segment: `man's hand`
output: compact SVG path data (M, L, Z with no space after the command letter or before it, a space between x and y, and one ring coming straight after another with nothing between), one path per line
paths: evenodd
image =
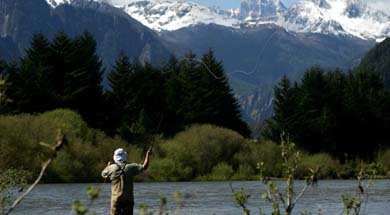
M147 151L147 154L150 154L148 155L152 154L153 146L150 146Z

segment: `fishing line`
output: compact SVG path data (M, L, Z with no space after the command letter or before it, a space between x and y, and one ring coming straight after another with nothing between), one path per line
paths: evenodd
M256 56L259 56L254 67L251 72L247 72L243 70L235 70L227 74L230 75L230 76L237 73L242 73L242 74L250 76L258 72L258 68L261 64L262 59L265 49L267 48L270 43L271 39L273 39L274 35L277 33L277 29L275 29L271 35L268 38L265 42L260 50L258 55Z
M257 56L258 56L256 63L252 70L253 71L247 72L243 70L234 70L233 72L227 73L225 73L229 76L232 76L233 74L240 73L250 76L258 72L259 68L259 67L261 64L262 59L264 52L270 43L271 39L274 37L277 32L277 29L275 29L271 35L270 33L270 35L262 46ZM217 80L221 80L225 79L225 76L219 76L215 74L203 60L196 58L183 57L178 60L180 61L186 61L199 63L204 66L209 74L213 76L213 78Z

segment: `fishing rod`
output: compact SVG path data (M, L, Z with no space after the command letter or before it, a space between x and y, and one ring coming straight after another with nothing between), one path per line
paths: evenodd
M154 132L153 131L154 135L154 136L149 147L150 150L152 150L154 146L155 142L157 142L158 135L157 134L158 131L162 123L164 116L165 115L161 114L159 122Z

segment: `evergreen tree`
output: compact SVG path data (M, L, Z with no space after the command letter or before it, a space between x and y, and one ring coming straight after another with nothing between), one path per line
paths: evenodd
M199 117L204 117L204 122L210 123L235 130L243 135L247 137L250 136L250 131L246 123L242 121L238 103L229 85L228 80L225 75L222 63L217 61L211 48L208 52L203 55L202 60L204 64L198 68L203 76L201 80L201 89L199 89L203 94L201 103L206 106L200 110L204 115Z
M162 125L161 122L162 118L168 117L167 111L166 96L166 92L165 88L166 78L158 68L156 68L149 64L142 66L138 65L135 70L131 85L129 85L131 89L131 95L130 95L132 99L129 104L132 108L135 117L132 121L132 124L138 122L142 121L145 129L145 134L150 135L155 135L155 132L165 132L168 128L165 124L168 122L166 118ZM157 131L158 128L161 131ZM159 128L159 124L161 124Z
M361 61L360 66L359 64L358 69L372 72L377 73L380 75L384 82L387 90L389 90L390 88L390 38L386 38L383 42L379 43L372 49L371 49Z
M275 100L274 101L274 113L273 118L267 121L267 125L268 124L264 135L268 138L272 139L276 141L280 140L280 136L283 132L293 139L297 138L293 135L296 133L297 125L297 117L299 116L297 107L299 106L297 95L297 86L293 87L290 80L285 75L274 89Z
M98 118L102 117L103 94L101 85L102 79L101 77L103 73L102 62L96 52L96 41L90 33L86 32L73 40L75 52L73 56L72 55L70 70L66 72L65 86L64 93L67 98L69 103L64 105L66 106L79 111L84 118L88 122L94 127L98 126L99 121Z
M30 48L26 50L26 56L22 58L18 69L14 67L10 73L10 81L13 87L10 91L10 95L14 101L13 108L16 112L40 112L54 108L54 101L52 97L52 92L50 74L53 69L49 63L49 43L46 37L43 34L39 33L33 36Z
M50 64L52 67L52 72L50 72L51 87L53 88L54 98L56 103L56 107L65 107L70 104L72 100L72 96L69 91L65 91L67 87L72 84L72 73L76 67L74 60L76 55L76 47L74 42L63 31L57 33L54 39L50 45L50 51L49 56Z
M166 78L165 88L166 94L166 101L167 109L166 113L164 117L164 125L170 129L166 129L167 135L172 135L179 131L184 129L185 124L184 117L184 109L185 109L183 104L184 100L184 83L180 76L180 68L178 59L173 55L171 55L167 63L162 67L162 71Z
M7 93L8 93L7 91L9 87L9 85L6 74L7 67L8 67L6 62L0 59L0 114L5 113L7 109L8 104L13 101L8 97Z
M63 32L59 32L51 43L46 38L43 34L37 34L33 37L30 48L26 50L26 56L22 58L18 68L12 69L9 75L9 79L13 86L10 90L10 96L14 100L13 109L16 112L27 112L32 113L41 112L56 108L71 108L80 112L87 122L96 127L98 123L101 110L99 110L103 102L101 82L102 68L102 64L96 53L96 42L89 33L85 33L75 39L71 39Z
M199 117L200 111L204 111L203 106L201 99L204 95L205 87L201 85L202 75L205 75L198 71L199 65L196 59L196 55L190 51L180 62L178 69L178 77L181 83L182 89L182 102L181 106L178 106L178 114L183 116L185 126L194 123L203 123Z
M338 70L324 74L317 66L306 72L301 82L295 84L292 88L288 79L283 78L275 90L275 114L268 122L268 136L276 141L281 132L287 132L294 142L307 150L314 152L328 151L343 160L347 154L351 157L358 156L368 158L380 147L388 145L389 138L387 133L390 126L390 119L386 117L389 112L390 97L388 92L386 92L380 74L364 70L357 70L344 74Z
M249 136L250 132L247 126L240 118L240 114L238 104L228 84L227 78L225 77L222 63L217 61L212 50L209 50L202 58L200 62L199 62L194 54L190 53L186 55L185 60L180 63L179 68L179 75L183 88L183 108L180 109L184 118L185 124L202 123L209 123L235 130L245 136Z
M385 105L389 98L387 92L386 94L381 76L370 71L357 70L348 74L345 92L345 98L343 104L344 129L343 130L344 134L340 139L344 140L343 147L343 151L347 151L353 155L370 156L372 151L378 148L379 145L387 144L385 140L389 129L388 125L389 119L385 118L386 107Z
M328 97L327 92L326 84L323 70L318 67L313 67L306 72L303 77L300 89L300 94L301 100L298 108L301 112L300 119L299 119L301 123L298 127L300 135L297 137L296 141L303 144L305 148L311 151L319 151L325 148L324 144L321 139L326 132L325 128L326 128L327 109L325 107L326 101Z
M122 53L118 58L109 77L109 79L111 90L109 94L110 99L116 107L119 114L115 123L118 130L122 137L128 140L144 136L153 135L161 121L161 118L166 114L167 110L165 88L165 83L166 81L161 71L148 64L143 66L138 63L131 63L127 57ZM164 132L164 129L171 129L166 126L162 125L160 132Z
M108 77L109 83L111 90L107 93L108 99L108 103L110 104L109 119L109 125L108 129L112 128L111 129L110 133L115 133L116 128L118 128L124 124L127 129L129 129L129 125L125 122L129 122L133 121L131 109L129 102L132 98L131 97L131 93L129 89L131 84L135 67L130 61L128 57L122 51L116 61ZM124 133L125 131L120 132Z

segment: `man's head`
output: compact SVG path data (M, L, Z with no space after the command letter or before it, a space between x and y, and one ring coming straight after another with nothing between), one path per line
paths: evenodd
M123 150L125 149L119 148L117 149L116 149L114 153L113 158L116 164L117 163L122 163L126 162L127 158L127 154L126 151Z

